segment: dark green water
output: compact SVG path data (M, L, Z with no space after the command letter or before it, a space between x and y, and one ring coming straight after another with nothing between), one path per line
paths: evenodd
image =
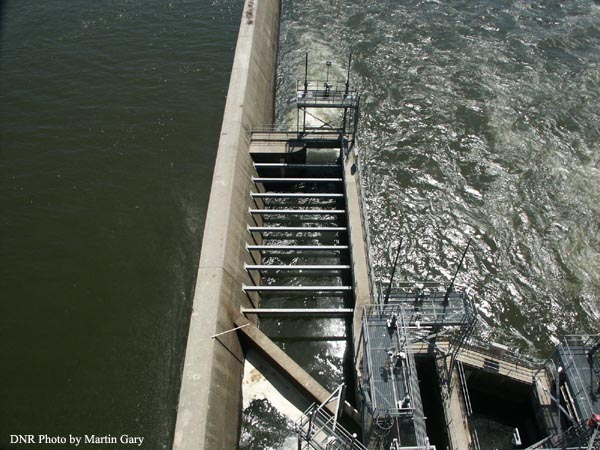
M9 434L144 436L143 449L170 448L193 288L216 147L242 6L240 1L149 1L75 2L57 0L46 2L2 1L0 136L0 439L1 449L23 449L25 445L11 445ZM93 448L133 448L110 444Z

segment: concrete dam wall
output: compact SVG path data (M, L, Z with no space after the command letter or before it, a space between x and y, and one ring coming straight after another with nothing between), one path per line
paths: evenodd
M255 174L248 150L252 126L273 123L274 97L280 10L280 0L245 0L222 125L205 225L183 372L173 448L177 450L199 450L232 449L238 446L241 412L241 385L244 356L236 333L228 333L213 339L216 334L233 328L230 311L247 305L248 300L242 289L243 283L248 283L248 275L240 262L250 260L245 248L247 217L250 204L251 177Z

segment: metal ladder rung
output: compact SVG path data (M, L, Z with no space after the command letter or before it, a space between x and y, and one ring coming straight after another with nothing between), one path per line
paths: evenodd
M308 163L304 164L298 163L254 163L254 168L279 168L283 167L284 168L341 168L341 164L322 164Z
M284 226L272 227L267 226L263 227L252 226L248 226L247 228L249 232L273 233L290 232L343 232L347 231L347 227L288 227Z
M245 264L244 267L247 270L260 270L264 271L279 270L298 270L300 271L305 270L309 271L314 270L333 271L344 270L348 270L352 267L349 265L251 265Z
M252 180L255 183L338 183L344 180L341 178L293 178L277 177L273 178L259 177L254 177L253 175Z
M341 193L285 193L265 192L263 193L251 192L251 196L254 198L343 198L345 194Z
M294 315L298 316L302 315L307 316L344 317L349 315L353 315L354 311L352 308L241 308L241 312L244 314L269 315Z
M299 214L303 215L320 214L345 214L346 210L330 209L332 210L326 209L255 209L249 208L249 213L252 214L273 215L284 214Z
M292 292L347 292L352 290L352 286L301 286L279 285L261 286L247 285L243 285L242 289L246 292L252 291L257 292L261 291L264 292L268 291L275 292L281 292L285 291Z
M257 250L258 251L266 250L264 251L275 250L295 250L300 251L307 250L320 251L343 250L348 250L348 245L250 245L246 244L246 249L249 251Z

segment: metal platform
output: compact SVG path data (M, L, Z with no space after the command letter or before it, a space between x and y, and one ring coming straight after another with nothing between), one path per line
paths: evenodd
M391 292L389 299L389 304L402 304L406 322L408 326L426 327L441 326L458 326L475 319L475 309L465 292L451 292L445 299L445 293L438 291L430 292L418 291L416 292Z
M375 416L388 416L413 415L414 407L410 401L413 395L409 381L409 367L410 361L408 357L409 347L405 336L398 332L399 307L395 305L391 305L384 308L374 307L365 308L363 319L364 359L363 368L363 380L365 392L369 396L371 412ZM391 319L395 315L396 321L393 327L388 326Z
M319 107L352 109L358 107L359 97L356 91L348 89L345 81L332 82L317 80L306 80L297 82L297 105L300 109L308 107L313 108Z
M363 416L363 431L366 441L373 442L385 435L390 442L401 433L408 434L410 442L418 448L429 449L429 445L414 356L411 350L407 324L404 321L405 316L402 312L403 304L390 304L386 305L369 305L364 308L361 345L363 350L363 358L360 370L359 392L361 397Z
M600 352L588 355L595 343L600 342L600 335L594 336L566 336L556 348L557 364L564 369L565 377L565 384L568 389L567 395L571 397L573 404L573 410L576 420L587 420L594 414L600 414Z

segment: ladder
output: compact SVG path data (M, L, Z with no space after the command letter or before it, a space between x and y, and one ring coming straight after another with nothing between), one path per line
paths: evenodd
M284 157L277 155L280 161L255 161L253 165L256 175L252 177L253 187L251 194L252 204L248 210L248 239L246 247L251 262L244 263L244 270L248 273L250 282L243 285L243 291L251 300L252 307L242 308L243 313L267 319L276 317L293 319L310 317L331 318L352 318L353 309L348 307L348 298L353 295L345 195L343 181L343 168L339 160L332 163L318 163L286 162Z

